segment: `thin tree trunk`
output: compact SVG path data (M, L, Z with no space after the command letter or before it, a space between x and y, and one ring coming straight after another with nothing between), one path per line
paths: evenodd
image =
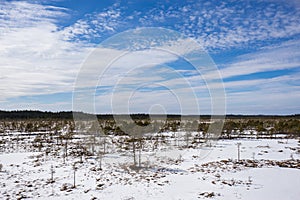
M74 164L74 181L73 179L74 183L73 181L73 186L75 189L76 185L76 169Z
M133 138L133 156L134 162L134 166L136 166L136 155L134 154L136 154L135 150L136 152L135 142Z
M68 154L67 155L68 146L67 139L65 142L65 158L67 158Z
M105 155L106 151L106 136L104 136L103 147L103 152Z
M140 138L139 143L139 167L141 167L141 154L142 146L142 142Z

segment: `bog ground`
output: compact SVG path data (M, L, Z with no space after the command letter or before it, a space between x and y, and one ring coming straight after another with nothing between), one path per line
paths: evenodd
M107 153L100 156L93 156L72 154L75 143L69 143L69 156L64 157L65 153L61 145L53 144L48 152L45 146L38 149L25 148L34 138L26 136L17 145L10 135L2 138L6 143L2 147L2 152L0 156L0 162L3 166L0 173L1 186L0 193L0 199L20 199L24 198L35 199L154 199L261 199L267 200L298 199L300 192L298 188L300 184L300 145L298 137L290 139L284 136L274 139L257 139L252 137L241 139L222 139L197 146L185 146L186 140L176 140L166 133L166 138L170 137L168 141L171 145L160 145L156 150L146 146L153 141L145 140L140 153L137 147L136 164L135 166L131 148L129 151L124 142L124 136L109 136L106 143ZM240 147L240 157L238 161L238 142Z

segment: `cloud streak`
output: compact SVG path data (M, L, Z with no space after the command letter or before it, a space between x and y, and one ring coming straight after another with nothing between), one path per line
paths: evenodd
M277 70L288 69L299 68L300 64L300 40L291 40L280 45L267 47L269 49L264 49L256 52L247 54L240 56L233 62L225 67L221 69L221 74L224 79L230 77L251 74L259 72L265 72Z
M63 35L59 30L55 22L61 17L66 16L66 9L49 6L45 6L23 2L12 2L1 5L1 14L0 21L5 21L4 25L7 25L9 28L1 26L0 43L1 43L0 52L0 78L0 82L1 100L22 96L57 93L58 92L72 91L72 87L78 70L82 61L89 51L91 47L78 43L72 43L64 40Z
M227 92L229 111L236 113L248 113L259 111L266 113L277 113L271 109L282 107L278 113L292 113L300 110L298 103L299 95L300 39L300 13L296 1L292 1L285 4L276 0L250 1L241 2L233 1L210 1L178 2L173 1L163 4L159 2L145 8L139 7L130 7L136 3L127 4L116 3L111 6L81 16L72 23L68 24L68 20L73 17L74 11L63 7L46 5L46 1L10 1L3 2L0 6L0 87L2 108L34 108L35 105L42 109L53 109L57 106L70 107L71 103L53 98L55 102L51 103L40 101L33 103L21 101L23 97L50 95L54 96L60 93L71 93L80 67L83 62L98 43L114 34L127 29L148 26L171 28L189 36L198 42L207 50L211 52L226 52L232 50L254 50L243 55L232 57L229 62L221 63L220 73L225 80L225 85ZM119 83L119 91L116 105L122 106L122 100L130 95L130 91L138 83L152 82L157 84L137 90L133 99L131 106L136 105L134 112L141 110L146 111L153 102L164 104L166 99L173 99L165 105L168 112L178 112L178 103L163 85L173 89L172 91L186 97L187 102L194 99L186 89L195 89L198 102L209 113L209 93L204 79L213 80L215 76L208 71L203 71L202 77L183 63L179 63L178 69L171 66L178 64L178 56L157 51L140 51L119 59L101 78L97 99L102 99L104 103L99 106L99 110L109 111L107 105L114 86ZM192 51L188 46L184 46L185 41L175 41L173 49L183 55ZM283 73L275 77L256 77L255 73L270 72L283 69ZM84 87L97 87L90 79L97 75L92 71L86 74ZM120 51L112 46L110 50L101 49L107 53L107 60ZM181 81L182 77L170 73L170 68L182 75L189 85ZM93 63L89 63L97 68L102 62L96 59ZM220 83L212 83L212 88L220 88ZM284 70L293 70L293 74L286 74ZM159 47L164 48L168 45L162 42ZM132 70L132 66L144 66ZM147 45L142 43L136 45ZM190 108L188 112L194 111ZM245 74L248 78L244 79Z

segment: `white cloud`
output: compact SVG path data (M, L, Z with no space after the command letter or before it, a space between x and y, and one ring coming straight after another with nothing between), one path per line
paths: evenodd
M232 113L241 113L256 114L260 113L267 114L285 114L298 113L300 109L299 103L300 92L300 88L299 84L300 80L300 73L296 69L300 68L299 40L293 40L279 45L266 48L258 52L240 56L239 59L225 68L220 70L223 77L227 78L235 76L246 75L259 72L271 72L274 70L286 70L294 69L294 73L283 73L280 75L273 78L264 77L258 78L254 76L248 76L248 80L227 81L224 83L227 93L228 110Z
M286 69L299 68L300 66L300 40L294 40L282 44L278 46L270 47L267 50L266 48L254 53L246 54L239 57L231 64L220 70L222 77L226 78L234 76L245 75L260 72L265 72L277 70L282 70Z
M75 78L81 63L89 51L89 47L79 43L73 43L65 41L55 22L57 18L65 16L65 9L49 6L45 6L23 2L7 2L0 6L1 14L0 21L5 21L7 27L1 26L0 39L1 46L0 49L0 72L1 76L0 81L1 100L5 99L23 96L57 93L59 92L72 91Z
M66 37L72 40L81 39L85 39L88 41L106 37L112 34L132 28L143 27L163 27L173 29L178 31L198 40L207 50L226 49L233 47L238 47L242 48L246 45L253 44L267 40L282 39L300 34L300 12L294 5L293 0L289 3L284 3L277 0L271 1L258 1L254 4L252 1L236 2L229 2L225 1L215 2L214 4L201 1L189 2L178 2L173 5L167 4L162 6L158 3L148 10L137 10L128 14L127 6L123 7L118 4L115 4L99 12L86 15L83 19L79 19L75 24L64 29L64 33Z
M102 37L102 33L114 33L127 27L158 24L165 27L172 23L171 27L183 32L197 39L205 48L229 48L258 41L278 39L293 36L300 33L300 13L292 9L288 13L282 5L269 4L265 7L251 8L254 13L245 15L249 8L241 8L237 5L232 7L225 3L219 5L214 8L209 4L185 5L182 9L175 6L165 9L156 8L144 13L137 11L128 17L124 16L124 10L116 5L97 13L92 14L63 29L57 26L57 20L63 18L68 15L68 9L14 1L0 4L0 87L2 107L11 108L32 108L36 107L56 110L57 107L65 109L71 105L67 102L29 104L25 103L12 103L6 100L10 98L72 91L74 82L82 62L94 48L80 41L84 38L88 41L98 37ZM101 85L109 88L121 83L119 93L115 93L117 106L125 106L124 101L132 92L123 88L132 89L132 85L152 82L171 88L167 90L143 92L139 91L134 95L134 112L141 110L146 112L151 105L159 103L164 105L168 112L176 112L180 106L168 91L179 95L184 102L185 113L192 113L194 106L185 106L195 100L188 89L196 89L202 96L197 93L198 102L209 114L209 93L201 77L194 74L188 77L168 76L168 70L152 71L154 65L162 64L174 61L178 58L173 54L160 51L140 51L120 58L111 66L101 79ZM272 109L282 106L287 108L287 112L300 109L297 102L299 98L299 86L291 85L293 81L299 83L298 73L269 79L261 79L234 81L224 83L228 91L229 110L236 113L242 112L247 113L257 110L268 113L272 113ZM299 40L294 40L253 53L241 56L235 61L220 70L223 78L282 69L291 69L300 67ZM92 68L84 73L84 86L96 86L98 75L95 71L102 61L109 61L117 55L121 55L122 51L102 48L98 50L106 54L105 60L100 61L96 58L90 62ZM107 107L110 103L110 93L102 93L97 98L102 102L98 107L100 111L110 112ZM175 45L168 49L182 55L190 53L193 49L176 41ZM211 88L220 88L220 83L211 82ZM247 87L256 88L256 91L242 92ZM216 77L204 73L204 78ZM132 25L131 23L138 19L140 23ZM277 99L272 101L273 106L269 103L273 99Z
M170 88L163 90L156 90L144 92L136 90L128 91L120 91L116 93L104 94L97 96L95 105L97 113L134 113L143 112L148 113L153 105L160 105L168 113L196 114L203 113L210 113L210 104L209 100L204 102L198 102L199 99L194 95L193 95L189 89L181 90Z
M9 2L1 2L0 9L0 26L1 28L5 27L9 29L12 28L18 28L23 27L34 26L41 23L52 23L56 22L58 18L65 17L67 9L59 7L41 5L37 4L33 4L23 1L13 1Z
M1 106L5 108L7 110L32 110L51 111L55 112L60 111L67 111L71 110L72 104L71 106L71 102L61 101L57 101L49 103L39 101L35 101L33 100L29 102L28 101L26 102L1 102Z
M191 3L187 3L182 6L175 5L168 8L170 9L160 8L153 9L143 15L139 14L136 18L142 18L141 24L147 26L152 25L173 28L190 36L198 39L201 44L208 50L215 49L227 49L233 47L243 47L248 44L254 44L259 41L274 39L286 38L300 33L300 13L291 3L284 3L279 1L275 2L262 2L250 3L249 1L239 2L229 2L221 1L214 4L206 4L201 1ZM156 16L161 16L157 21ZM169 25L173 22L174 26ZM163 17L163 21L159 20Z
M300 97L299 87L295 87L291 90L285 91L274 91L275 88L271 89L267 89L254 91L245 91L228 95L227 96L227 103L228 101L227 107L228 113L241 114L295 114L299 113L300 106L298 102Z
M67 40L80 40L84 39L89 40L87 41L92 40L96 38L101 38L103 33L115 33L117 28L124 23L121 19L121 12L119 8L118 9L118 4L114 4L113 6L109 7L102 11L101 12L89 14L85 15L84 19L80 19L75 23L63 29L62 32Z

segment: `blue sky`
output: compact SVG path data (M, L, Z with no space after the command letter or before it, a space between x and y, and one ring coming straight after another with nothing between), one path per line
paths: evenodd
M202 0L176 1L157 1L151 0L137 1L48 0L0 1L0 110L21 110L25 109L58 111L63 110L72 110L72 96L77 77L83 64L101 43L118 34L129 29L138 29L144 27L161 27L176 31L196 41L213 60L222 78L226 95L226 114L291 114L300 113L300 3L296 0L250 0L240 1L234 0L224 1L220 0L206 1ZM156 51L151 52L143 51L129 55L112 66L94 88L95 92L95 113L112 113L111 102L114 94L116 99L115 104L129 107L128 112L151 112L157 112L161 109L169 113L182 113L181 105L185 106L185 114L194 114L194 103L180 103L180 97L184 96L186 102L197 101L202 114L209 114L211 110L210 92L205 85L205 80L194 71L189 63L182 58ZM135 69L128 66L143 62L150 65ZM191 89L195 92L194 97L185 92ZM111 46L107 53L118 51Z

